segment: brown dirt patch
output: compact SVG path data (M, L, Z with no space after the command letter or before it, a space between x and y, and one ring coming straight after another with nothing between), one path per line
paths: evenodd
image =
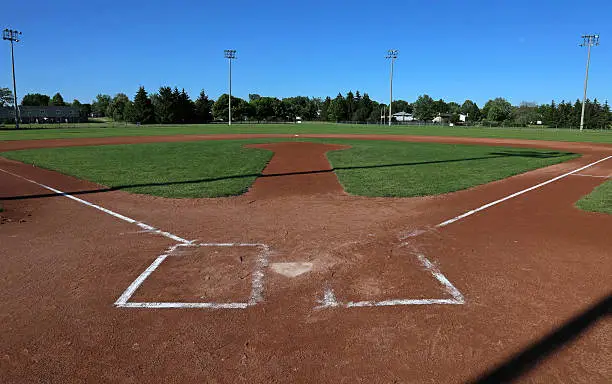
M274 156L262 173L264 177L259 177L251 187L248 196L258 199L267 199L285 196L293 196L323 194L344 194L343 189L339 183L335 174L325 155L327 151L346 149L350 146L302 142L286 142L282 143L260 144L249 145L246 147L270 150L274 152Z
M145 281L130 300L136 302L248 302L251 294L252 287L251 280L259 250L253 247L207 247L196 246L192 247L180 247L167 258L162 263Z

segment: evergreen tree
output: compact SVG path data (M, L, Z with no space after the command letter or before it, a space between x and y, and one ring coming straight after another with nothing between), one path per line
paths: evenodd
M214 103L213 101L209 99L204 90L201 90L200 94L198 98L194 103L195 111L195 121L199 123L209 123L212 119L212 107Z
M141 86L137 92L134 98L133 106L132 111L130 118L130 122L138 122L142 124L148 124L154 122L154 113L153 106L151 100L148 96L145 88Z
M66 104L63 99L63 98L59 92L58 92L52 97L50 105L57 106L66 106Z

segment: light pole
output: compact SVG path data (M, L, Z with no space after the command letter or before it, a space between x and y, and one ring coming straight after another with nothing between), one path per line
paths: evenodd
M587 46L588 48L586 71L584 86L584 91L582 107L581 116L580 127L580 131L582 131L584 126L585 104L587 96L587 90L589 69L590 61L591 47L599 45L599 35L582 35L583 43L579 45L582 47Z
M236 59L236 50L224 50L224 57L228 59L229 63L229 89L228 110L228 115L229 113L228 121L228 125L231 125L232 121L231 112L231 100L232 78L232 60Z
M14 101L15 117L15 125L16 129L19 129L19 119L20 121L19 110L17 101L16 82L15 75L14 52L14 47L13 49L14 42L18 42L20 41L19 37L22 33L16 30L8 29L3 29L3 40L7 40L10 41L11 49L12 68L13 90Z
M390 83L390 94L389 115L389 126L393 125L392 124L392 104L393 96L392 98L393 92L393 76L394 62L399 52L397 49L390 49L392 50L388 50L388 53L386 57L387 59L391 59Z

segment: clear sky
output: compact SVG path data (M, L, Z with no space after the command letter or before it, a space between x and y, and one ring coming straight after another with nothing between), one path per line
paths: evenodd
M394 80L394 97L413 102L421 93L459 103L469 97L481 106L489 99L500 96L516 104L522 101L548 102L581 98L587 51L578 46L582 33L600 33L601 46L593 48L588 96L604 100L612 96L612 0L595 0L585 4L566 0L494 1L447 0L397 1L353 1L147 0L101 1L22 0L3 2L0 26L23 31L22 41L16 45L17 86L20 99L25 93L38 92L51 95L60 90L66 102L76 98L87 103L98 93L115 94L122 91L132 98L141 84L151 93L163 85L185 88L194 100L201 88L214 98L227 91L227 62L223 57L223 49L237 49L238 57L233 67L233 94L247 99L249 93L280 97L300 95L322 97L359 89L382 103L388 101L389 63L385 58L386 49L400 49ZM3 42L0 57L0 86L11 86L9 43Z

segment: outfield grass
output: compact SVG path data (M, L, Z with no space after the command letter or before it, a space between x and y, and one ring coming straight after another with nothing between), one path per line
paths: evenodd
M113 188L135 193L147 194L164 197L188 198L203 197L218 197L236 195L246 192L272 156L272 152L260 149L244 148L245 141L211 141L207 142L158 143L131 145L93 146L15 151L0 154L5 157L53 170Z
M576 206L581 209L586 211L597 212L601 212L605 213L612 214L612 180L609 180L601 185L594 189L592 193L584 197L576 203Z
M340 141L353 147L348 150L329 152L328 158L335 169L340 182L348 193L365 196L404 197L435 195L464 189L502 179L531 170L562 162L577 157L578 155L555 151L482 146L423 143L411 143L380 141Z
M71 128L8 130L0 130L0 140L22 140L68 138L131 136L186 135L203 134L242 134L246 133L293 134L297 133L330 134L397 134L466 137L491 138L507 138L580 142L612 143L612 131L594 131L586 130L582 132L577 130L545 128L494 128L472 127L424 126L403 126L355 125L320 123L288 124L236 124L231 127L217 124L199 125L163 126L145 126L137 127L133 125L118 127L100 127L96 124L81 128Z
M273 152L243 148L245 144L288 140L254 140L211 141L58 148L15 151L0 154L6 157L64 173L117 189L165 197L213 197L237 195L246 191L270 159ZM544 150L445 144L323 139L310 141L346 144L353 148L328 153L328 157L335 170L340 182L348 193L366 196L395 196L404 197L432 195L460 190L573 158L577 155Z

